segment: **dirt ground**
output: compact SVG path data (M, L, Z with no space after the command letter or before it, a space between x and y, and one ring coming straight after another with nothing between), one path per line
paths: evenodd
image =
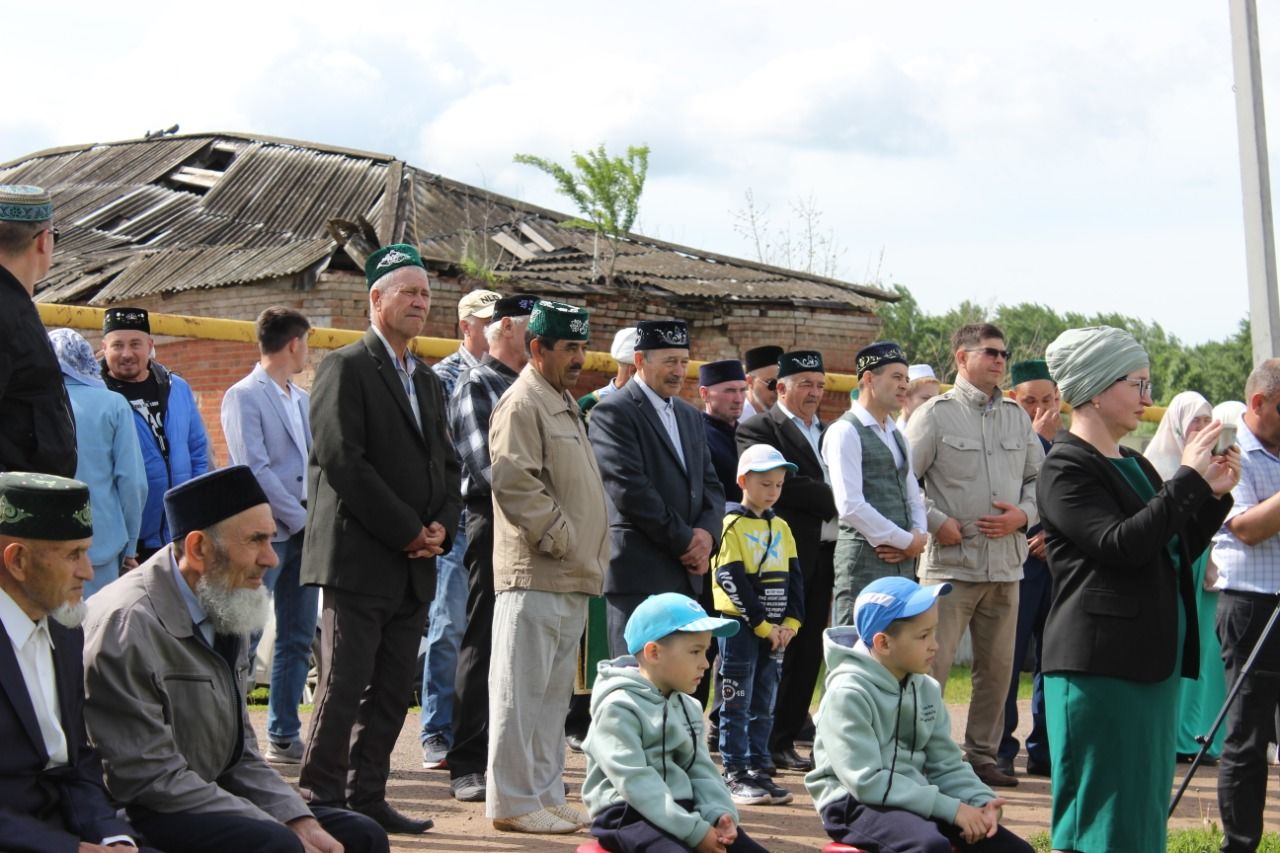
M567 853L591 839L586 831L570 836L524 836L497 832L484 816L484 803L460 803L450 798L447 770L422 770L417 715L412 713L406 720L393 757L388 799L395 808L416 817L429 817L435 821L434 829L421 836L392 836L392 851L455 851L459 853L479 853L483 851L559 851ZM744 827L755 838L776 853L820 850L827 840L799 773L783 773L776 780L795 794L795 800L787 806L740 807ZM1001 793L1011 801L1005 809L1005 825L1026 838L1049 829L1050 791L1049 780L1021 775L1022 760L1018 760L1020 785ZM1205 821L1219 822L1216 797L1216 768L1201 768L1183 799L1170 827L1183 828L1202 826ZM1269 800L1264 822L1268 831L1280 830L1280 774L1270 774ZM584 757L569 752L565 779L571 787L570 802L577 803L584 776ZM950 705L954 736L961 738L967 714L967 706ZM251 711L260 741L265 735L265 709ZM296 783L297 768L280 767L285 778ZM1020 719L1029 721L1029 702L1021 702ZM1181 764L1170 791L1179 783L1187 767ZM1135 775L1145 772L1147 768L1132 768Z

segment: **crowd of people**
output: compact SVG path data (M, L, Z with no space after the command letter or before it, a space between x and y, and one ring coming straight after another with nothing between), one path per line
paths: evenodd
M1176 395L1144 455L1123 444L1153 401L1149 357L1127 332L1107 326L1066 331L1039 358L1014 363L1000 328L973 323L953 333L954 365L914 365L898 343L877 341L856 354L857 389L838 420L822 421L827 376L821 351L764 346L698 368L699 410L682 397L690 362L689 327L678 319L641 320L611 340L617 372L601 389L574 399L593 330L587 309L529 295L472 290L457 303L459 350L429 368L409 350L431 311L431 277L413 245L385 245L366 259L370 325L363 338L320 359L309 394L292 380L308 366L309 318L292 308L267 308L256 321L260 362L222 396L221 421L231 465L215 470L191 386L156 361L148 312L127 306L105 311L100 359L78 332L43 328L31 298L55 251L52 200L38 187L0 187L0 622L10 642L0 643L1 837L5 850L388 850L388 833L421 834L433 825L390 806L386 786L426 633L420 725L423 767L447 770L455 799L483 803L495 828L512 833L592 833L604 850L762 851L741 827L738 808L791 802L781 771L801 772L825 831L836 841L888 851L1029 851L1029 844L1001 826L1002 789L1018 785L1020 748L1026 774L1052 778L1052 845L1059 851L1164 850L1169 786L1177 761L1191 758L1236 679L1243 685L1221 736L1203 747L1217 761L1225 851L1257 849L1279 690L1280 638L1265 638L1255 668L1244 667L1280 597L1280 360L1263 361L1249 377L1242 402L1215 409L1194 391ZM272 611L276 617L265 747L260 749L244 704L253 651ZM962 744L953 741L943 690L965 634L972 639L972 692ZM586 752L585 811L567 801L566 748ZM297 713L317 631L319 679L306 734ZM1031 736L1016 741L1020 673L1033 668ZM809 713L825 661L820 708ZM297 764L296 787L276 769Z

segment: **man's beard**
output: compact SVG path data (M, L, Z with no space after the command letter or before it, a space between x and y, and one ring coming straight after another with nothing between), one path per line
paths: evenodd
M270 616L270 594L265 587L234 589L227 587L224 582L229 566L224 554L216 554L215 558L198 580L194 591L199 602L206 612L217 634L232 635L250 634L262 631Z
M49 614L56 622L65 627L74 629L81 625L87 613L87 604L83 598L74 603L63 603Z

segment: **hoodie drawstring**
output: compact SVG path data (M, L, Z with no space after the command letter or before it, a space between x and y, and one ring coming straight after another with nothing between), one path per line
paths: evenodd
M892 787L898 754L899 736L901 718L902 702L905 691L905 687L900 683L899 696L895 716L895 723L893 735L893 740L894 746L890 769L890 775L886 790L883 796L881 805L885 805Z

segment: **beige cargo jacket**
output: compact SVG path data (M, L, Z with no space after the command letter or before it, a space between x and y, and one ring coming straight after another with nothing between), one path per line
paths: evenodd
M924 403L906 423L914 473L923 480L931 535L951 516L959 521L964 540L958 545L940 545L932 535L921 561L920 580L951 579L976 582L1020 580L1027 553L1025 529L998 539L990 539L977 530L977 518L998 513L992 501L1002 501L1018 506L1027 516L1029 527L1039 522L1035 498L1036 479L1045 454L1026 413L1012 399L990 396L959 376L953 389Z
M578 406L572 397L559 393L529 364L500 400L491 415L489 442L494 512L494 590L525 589L597 596L602 593L604 570L609 558L607 504L601 477Z

